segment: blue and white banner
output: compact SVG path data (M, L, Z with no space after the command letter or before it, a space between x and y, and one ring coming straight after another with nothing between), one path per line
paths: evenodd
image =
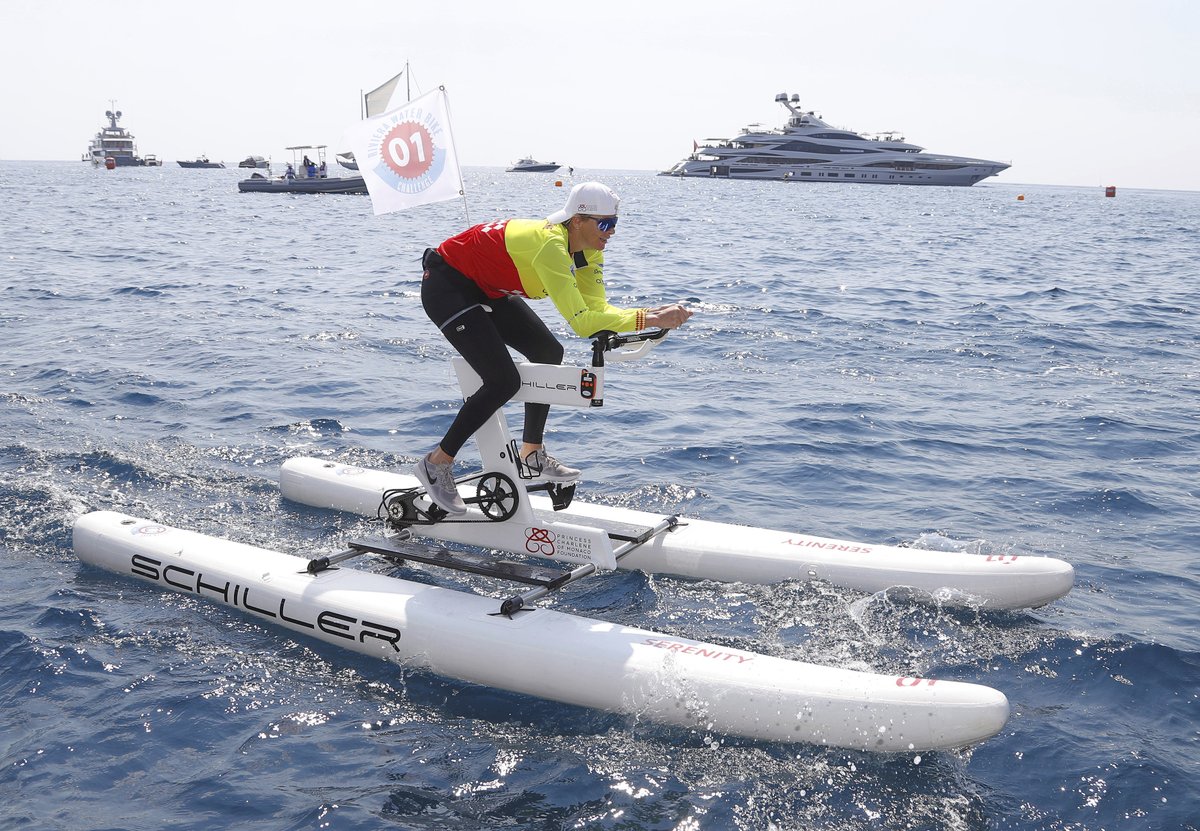
M367 186L375 216L424 204L452 199L462 195L462 182L450 125L448 103L444 89L439 89L378 116L367 119L347 130L345 135Z

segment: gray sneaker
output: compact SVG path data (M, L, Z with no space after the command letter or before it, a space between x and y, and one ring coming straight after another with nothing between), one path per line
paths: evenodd
M457 490L454 480L451 464L436 464L430 461L428 455L417 463L414 469L414 473L425 489L431 501L439 507L451 514L464 514L467 509Z
M581 471L563 464L550 454L543 448L532 452L525 457L524 462L536 477L559 483L569 483L576 482L581 476Z

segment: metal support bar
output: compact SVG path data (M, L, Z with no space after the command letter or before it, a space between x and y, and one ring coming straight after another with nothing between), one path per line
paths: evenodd
M516 595L503 601L498 614L510 617L517 612L531 608L531 604L544 597L552 591L595 573L598 569L594 563L587 563L567 573L566 578L551 587L539 587L520 595ZM619 562L624 556L660 534L673 529L679 525L679 516L672 516L664 519L654 526L620 546L614 552L615 559Z
M538 586L553 586L566 578L569 572L563 569L502 560L481 553L465 551L453 551L417 543L407 544L385 539L350 540L349 547L362 553L372 553L382 556L395 563L413 562L515 582Z
M336 554L310 559L305 570L309 574L315 575L340 563L358 556L368 553L360 548L352 547ZM391 539L397 541L405 541L411 538L411 531L406 530L395 535Z
M365 552L355 549L348 549L337 554L316 558L309 560L306 570L308 574L315 575L332 567L337 564L354 557L360 556Z

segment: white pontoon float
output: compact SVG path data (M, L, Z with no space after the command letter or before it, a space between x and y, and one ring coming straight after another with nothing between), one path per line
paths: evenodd
M1074 582L1074 568L1062 560L1013 554L969 554L864 543L695 519L682 520L641 511L574 501L574 487L526 484L536 477L521 461L501 409L476 435L483 472L459 480L459 490L470 510L462 517L449 517L428 500L415 477L304 457L290 459L281 466L280 485L284 497L308 505L384 518L396 530L438 540L533 556L544 563L587 563L590 570L619 567L711 580L765 584L794 579L816 579L867 593L905 586L936 602L1000 609L1040 607L1068 593ZM605 361L632 360L645 354L664 333L603 339L595 341L591 367L518 364L523 384L514 401L538 401L558 406L596 407L603 404ZM477 389L481 381L462 358L452 360L465 398ZM619 563L614 545L626 546ZM627 545L654 531L637 545Z
M311 574L302 558L171 527L114 512L101 511L83 515L74 526L74 548L83 561L169 589L229 606L260 620L349 649L465 681L703 731L773 741L813 743L868 750L901 752L974 745L1003 728L1010 710L1005 696L995 689L970 683L865 673L801 663L540 608L509 617L496 614L494 599L354 569L329 567Z

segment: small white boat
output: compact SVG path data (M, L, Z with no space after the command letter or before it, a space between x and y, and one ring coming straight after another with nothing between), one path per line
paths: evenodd
M226 167L223 162L213 162L209 160L207 156L202 155L193 160L177 160L177 164L182 168L195 169L222 169Z
M558 170L562 166L554 162L545 163L536 161L531 157L525 157L513 163L511 167L507 168L506 172L553 172Z
M171 590L221 604L252 617L353 651L473 683L702 731L780 742L803 742L881 752L907 752L968 746L993 736L1006 724L1010 705L1001 691L971 683L859 672L798 662L540 608L511 617L496 615L494 599L350 568L309 571L299 557L205 535L114 512L98 510L78 518L73 529L73 548L82 561Z

